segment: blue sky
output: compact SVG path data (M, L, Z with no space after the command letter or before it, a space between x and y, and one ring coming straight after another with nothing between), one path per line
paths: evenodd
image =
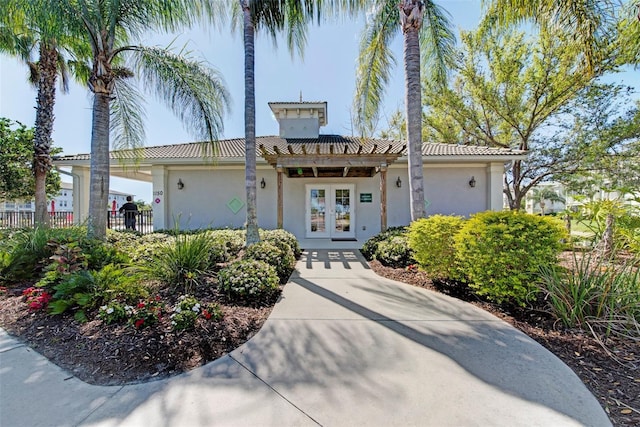
M350 108L354 92L355 68L360 32L364 22L364 17L356 21L325 23L311 30L304 59L292 58L284 43L275 48L270 38L264 35L257 35L256 48L256 135L274 135L278 133L277 123L272 118L267 103L273 101L298 101L301 93L304 101L328 101L328 124L320 132L331 134L351 134ZM232 35L215 30L198 30L179 34L173 46L180 47L186 44L188 49L222 73L232 97L232 110L225 121L224 138L244 137L243 105L244 101L243 50L241 33ZM90 151L91 120L91 97L87 89L73 84L68 95L58 95L55 108L54 145L62 148L65 154L86 153ZM35 119L35 90L26 83L27 73L26 67L11 58L0 56L0 116L19 121L32 127ZM147 97L146 145L160 145L194 141L192 137L164 106L152 97ZM479 0L443 0L437 2L449 12L455 29L473 29L479 21L481 9ZM404 105L403 71L401 66L402 56L402 41L400 35L396 38L394 52L398 61L386 93L384 110L388 115ZM113 178L111 188L121 191L132 191L136 198L151 199L151 186ZM142 44L166 46L177 36L155 36L142 40ZM379 124L384 126L386 122L384 116Z

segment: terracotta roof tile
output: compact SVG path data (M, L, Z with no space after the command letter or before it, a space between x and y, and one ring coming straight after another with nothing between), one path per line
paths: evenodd
M290 147L294 154L303 154L305 150L310 154L320 153L327 154L333 153L338 154L348 153L353 154L358 152L372 154L392 153L407 156L406 143L400 141L377 139L364 139L356 137L333 135L321 135L317 138L307 139L284 139L277 136L265 136L256 138L257 155L262 158L262 149L269 155L275 155L277 150L284 154L291 154ZM217 141L215 153L208 144L198 142L157 146L142 147L138 154L133 150L127 150L111 152L112 159L141 157L148 160L157 159L191 159L211 157L232 159L237 158L244 158L244 138L237 138ZM424 143L422 151L424 157L455 156L509 156L526 154L524 151L480 146L471 146L437 143ZM90 160L90 154L69 155L55 156L53 160Z

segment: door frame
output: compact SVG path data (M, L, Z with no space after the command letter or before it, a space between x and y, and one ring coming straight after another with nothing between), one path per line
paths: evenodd
M316 183L314 184L305 184L305 237L310 238L355 239L355 223L356 215L355 184L348 184L330 183L324 184ZM324 232L311 231L311 202L310 191L313 189L325 190L325 222L326 226ZM349 231L345 232L340 232L336 231L336 219L335 204L336 190L341 190L343 189L349 190L350 201L349 208Z

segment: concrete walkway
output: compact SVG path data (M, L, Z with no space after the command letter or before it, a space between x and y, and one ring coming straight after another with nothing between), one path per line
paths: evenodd
M1 427L50 426L386 426L611 426L604 411L576 375L550 352L509 325L474 306L434 293L376 276L357 250L306 250L274 310L261 331L245 345L217 361L174 378L137 385L104 387L85 384L4 333L0 333L0 423Z

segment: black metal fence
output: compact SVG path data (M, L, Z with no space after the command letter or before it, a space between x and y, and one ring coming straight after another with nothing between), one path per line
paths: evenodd
M25 211L23 212L0 212L0 228L25 228L34 227L35 223L35 212ZM142 233L149 233L153 232L153 210L141 210L136 213L135 230ZM73 218L73 212L57 211L59 212L50 212L50 226L54 228L62 228L74 225ZM124 215L109 209L107 217L107 228L115 230L126 230L125 226Z
M144 234L153 232L153 210L142 210L135 212L128 212L121 214L117 211L109 210L107 217L107 228L115 230L126 230L125 215L134 214L135 217L134 230Z

